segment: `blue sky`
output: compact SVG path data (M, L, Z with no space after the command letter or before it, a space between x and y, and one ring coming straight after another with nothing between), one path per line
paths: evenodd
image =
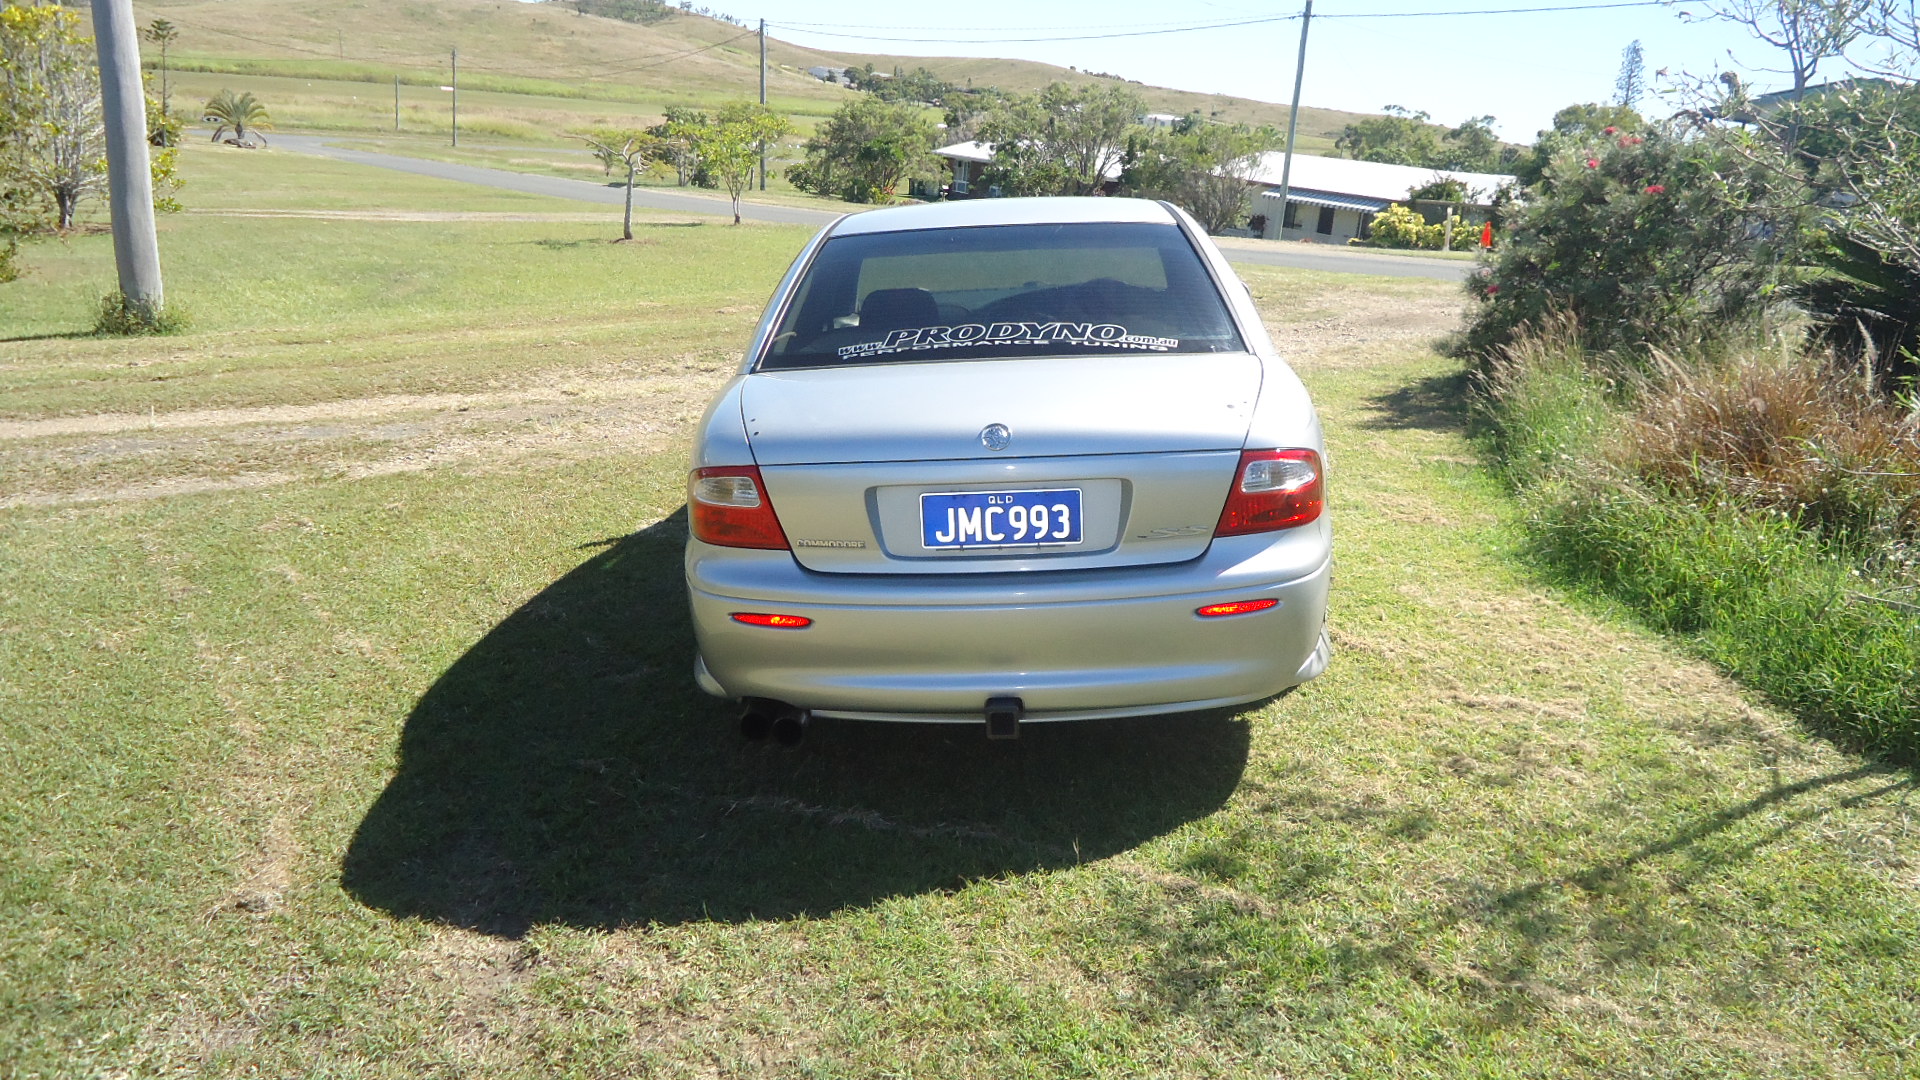
M1453 125L1471 116L1492 114L1502 138L1527 143L1567 103L1611 100L1623 49L1638 38L1650 77L1660 69L1708 76L1732 66L1763 90L1778 88L1782 81L1757 69L1779 65L1771 50L1731 24L1681 19L1689 4L1530 14L1468 15L1462 11L1588 4L1583 0L1315 0L1303 96L1305 105L1372 112L1390 104L1428 112L1437 121ZM1070 41L950 44L871 40L801 31L800 24L836 24L833 33L909 38L996 39L1120 32L1298 14L1299 0L1264 5L1247 0L1047 0L972 0L967 4L909 5L852 0L760 0L751 11L739 0L700 0L748 22L765 17L776 36L798 44L852 51L916 55L1010 56L1108 72L1158 85L1279 102L1289 101L1300 29L1297 20L1152 36ZM1366 18L1329 16L1446 11L1435 17ZM1668 113L1657 96L1643 104L1643 112Z

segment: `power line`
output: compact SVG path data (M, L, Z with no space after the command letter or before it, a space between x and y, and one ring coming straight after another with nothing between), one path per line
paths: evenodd
M1409 18L1447 16L1469 16L1593 11L1629 8L1667 6L1668 0L1624 0L1624 2L1534 7L1473 10L1449 10L1414 12L1324 13L1316 17L1323 19Z
M1097 40L1165 35L1296 21L1301 15L1290 14L1194 24L1134 24L1155 28L1031 37L982 37L972 38L914 37L848 33L815 28L850 24L795 23L768 24L793 32L840 39L925 44L983 45ZM1321 14L1322 19L1379 19L1568 13L1665 6L1665 0L1617 0L1609 3L1556 5L1519 8L1401 12L1354 12ZM902 28L864 27L868 29L934 29L930 28Z
M897 26L874 25L869 23L846 24L847 23L791 22L778 24L769 21L769 26L781 25L789 28L851 28L864 30L909 30L918 32L975 32L981 29L979 27ZM1113 30L1151 29L1150 28L1183 28L1195 25L1185 20L1162 20L1162 21L1111 25L1108 28ZM1066 26L1027 26L1022 28L1023 32L1053 32L1054 31L1084 30L1084 24ZM1229 21L1228 16L1219 25L1237 25L1236 21ZM1254 15L1232 16L1230 19L1256 18Z
M798 25L769 23L769 27L840 39L911 43L946 44L1001 44L1079 41L1153 36L1293 21L1299 19L1297 14L1254 18L1229 22L1180 26L1158 29L1089 34L1084 33L1068 35L1018 38L1012 37L976 38L971 39L908 37L841 33L807 29Z

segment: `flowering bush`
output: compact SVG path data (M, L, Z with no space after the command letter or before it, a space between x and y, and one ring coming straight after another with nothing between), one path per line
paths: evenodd
M1418 212L1404 205L1393 204L1378 212L1372 220L1369 237L1365 242L1370 246L1404 249L1435 248L1439 246L1438 237L1430 235L1436 227L1428 225Z
M1394 204L1376 214L1372 221L1368 238L1363 241L1356 238L1351 243L1375 247L1403 249L1441 250L1446 241L1445 224L1429 224L1419 212L1405 205ZM1455 221L1451 248L1456 251L1477 250L1481 226L1462 218Z
M1551 311L1572 315L1587 349L1644 355L1649 348L1708 345L1740 336L1755 326L1775 296L1774 286L1798 261L1809 219L1804 200L1780 197L1780 176L1713 142L1664 129L1626 135L1613 128L1561 149L1505 223L1500 251L1467 284L1475 301L1461 346L1477 357L1512 341L1525 326L1542 326Z

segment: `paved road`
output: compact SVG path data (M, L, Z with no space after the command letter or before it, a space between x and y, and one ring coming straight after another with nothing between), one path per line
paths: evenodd
M545 176L345 148L329 144L328 137L275 134L272 143L274 147L398 171L528 193L619 206L625 201L623 189L592 182ZM728 199L638 188L634 190L634 206L676 212L732 216ZM840 215L832 211L743 202L740 209L743 219L784 224L823 225Z
M1407 255L1398 255L1373 250L1221 237L1218 242L1229 261L1307 269L1320 271L1402 277L1420 277L1463 282L1474 267L1472 262Z
M620 188L593 182L551 177L332 146L327 137L276 133L272 146L359 164L516 191L618 206L625 196ZM1290 243L1227 239L1221 245L1230 261L1347 273L1463 281L1471 268L1471 263ZM638 188L634 190L635 206L667 211L731 216L730 203L724 198ZM824 225L839 215L833 211L743 201L741 215L748 220L785 224Z

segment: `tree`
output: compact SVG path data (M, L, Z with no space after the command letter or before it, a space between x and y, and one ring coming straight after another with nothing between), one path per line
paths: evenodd
M1493 172L1510 163L1513 156L1509 148L1503 146L1493 129L1495 118L1489 114L1468 119L1446 134L1436 160L1429 162L1433 167L1456 170L1480 172Z
M1636 108L1646 89L1646 80L1643 47L1637 38L1623 50L1621 63L1615 86L1615 98L1618 104L1630 108Z
M79 202L104 190L106 179L105 143L97 64L89 39L80 33L78 15L62 7L9 5L0 9L0 135L0 203L7 215L6 231L17 233L38 228L50 215L59 230L71 229Z
M646 128L646 133L656 140L657 160L669 163L675 168L677 186L714 187L714 183L700 168L699 159L688 133L706 127L711 119L705 112L682 106L672 106L665 111L663 123Z
M638 173L650 164L651 155L658 153L658 139L644 131L623 129L600 129L572 136L584 142L610 175L616 165L626 170L622 240L633 241L632 220L633 192Z
M806 160L789 168L786 176L801 190L858 203L891 203L899 184L911 177L935 175L940 162L931 152L938 140L938 132L919 107L904 103L889 103L874 97L862 96L846 102L805 144Z
M1368 117L1346 126L1336 140L1336 149L1349 159L1435 168L1441 155L1438 129L1429 123L1429 114L1423 111L1412 111L1397 105L1386 105L1381 116Z
M0 250L0 279L15 273L5 252L17 251L17 238L46 228L71 229L81 203L106 189L106 150L97 59L90 40L81 33L79 18L70 10L54 5L0 5ZM171 195L178 187L176 151L169 147L151 156L156 211L171 212L181 208ZM149 129L178 131L177 122L165 127L156 118L158 104L149 92L146 99Z
M687 139L701 167L718 179L731 197L735 226L741 223L740 206L741 198L753 175L758 159L765 147L791 131L791 121L761 105L745 102L734 102L723 106L709 123L702 125L682 124L675 135Z
M949 142L966 142L978 139L979 127L1006 104L1009 95L995 87L970 88L956 90L947 97L944 117L945 137Z
M868 80L858 87L885 101L896 102L917 102L938 107L944 105L949 96L963 91L942 79L924 67L917 67L912 72L902 73L897 67L892 77L879 77L872 74L869 67Z
M160 101L162 115L171 115L170 85L168 51L171 43L179 37L179 31L170 21L163 19L154 19L142 32L143 37L159 45L161 50L161 63L162 91ZM171 145L170 143L156 140L155 145Z
M1037 94L1008 99L979 126L978 138L993 145L994 157L985 178L1011 195L1087 195L1096 192L1117 173L1126 152L1128 129L1136 125L1145 105L1140 96L1123 86L1052 84Z
M218 142L230 128L233 133L233 142L242 145L251 145L250 138L257 135L264 144L266 140L261 129L271 129L270 117L265 106L256 100L250 91L236 96L231 90L223 89L207 102L203 110L203 121L217 124L211 139Z
M1242 225L1248 218L1253 189L1249 181L1257 169L1262 152L1281 146L1284 137L1271 127L1258 128L1197 122L1180 124L1170 131L1140 132L1130 140L1127 168L1122 172L1122 185L1147 197L1167 199L1186 210L1211 234Z
M1800 98L1822 61L1843 57L1848 46L1871 25L1870 13L1876 10L1892 11L1899 6L1887 0L1699 0L1709 18L1745 26L1755 38L1784 52L1788 67L1781 69L1760 69L1791 75L1793 96ZM1684 11L1681 18L1692 17Z
M1915 54L1920 54L1920 4L1910 0L1879 0L1869 5L1863 20L1863 34L1878 39L1894 51L1892 71L1911 73Z
M145 84L146 120L149 142L153 148L150 158L155 210L161 213L174 213L183 208L173 194L183 185L178 173L179 146L184 128L181 118L166 111L151 91L150 78L143 77Z

